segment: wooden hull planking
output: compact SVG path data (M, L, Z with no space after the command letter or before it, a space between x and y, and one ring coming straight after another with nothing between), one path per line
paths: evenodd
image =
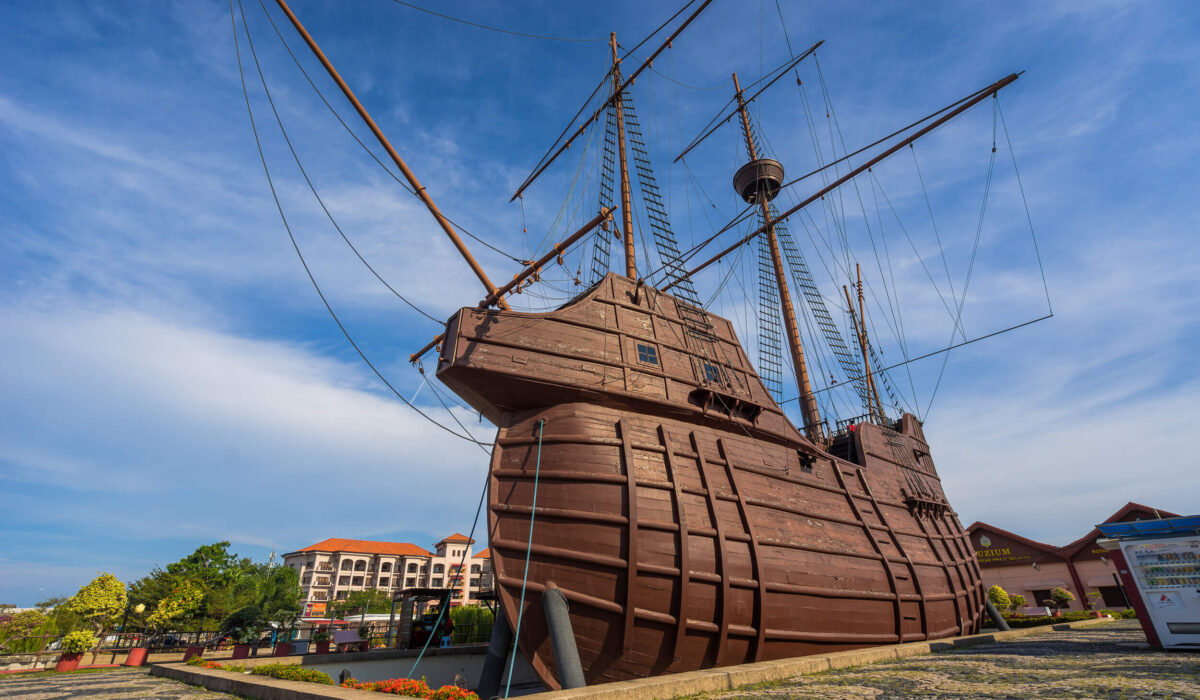
M450 321L437 376L500 427L490 467L489 540L501 606L514 629L521 608L518 644L548 688L559 687L540 594L551 584L565 593L582 664L589 684L890 643L939 638L978 631L984 613L980 573L960 523L946 502L918 421L908 414L891 426L861 424L834 441L836 457L813 445L796 430L763 388L728 322L710 314L707 338L699 338L687 306L611 273L599 286L559 310L540 315L464 309ZM645 362L644 346L654 347L656 367ZM536 486L536 514L530 541L530 521Z

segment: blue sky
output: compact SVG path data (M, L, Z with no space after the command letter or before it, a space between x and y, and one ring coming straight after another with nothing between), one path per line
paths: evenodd
M481 450L438 430L400 404L360 361L321 306L280 223L255 150L241 90L227 3L195 2L0 4L0 315L0 601L21 604L72 591L102 570L130 580L212 541L228 539L246 556L290 551L327 537L398 539L425 545L470 526L487 462ZM929 412L941 360L924 360L897 377L923 418L946 489L965 524L979 519L1054 543L1068 542L1130 499L1185 514L1197 512L1200 481L1189 439L1200 418L1193 353L1200 310L1196 163L1200 154L1200 10L1192 3L781 3L788 34L797 51L822 38L821 67L847 145L862 144L1014 71L1028 71L1000 98L1045 267L1055 318L953 352ZM534 40L468 27L382 0L331 3L297 0L292 5L449 217L503 250L523 258L595 214L594 171L583 148L574 148L515 204L507 199L607 69L607 43ZM247 22L280 115L325 204L363 255L399 292L437 318L482 298L481 290L420 205L375 164L330 115L286 54L256 1L246 3ZM687 157L688 169L668 163L731 96L731 70L747 84L789 56L776 5L716 1L635 86L635 99L677 232L687 247L740 210L727 182L743 156L728 126ZM396 298L354 257L311 196L276 128L242 38L252 104L281 201L317 279L356 340L399 390L443 423L451 419L405 358L439 330ZM1002 129L992 189L962 323L971 337L1041 315L1047 303ZM953 282L961 288L975 235L992 138L992 106L984 104L917 148ZM644 3L456 2L437 9L477 22L540 36L602 39L614 30L627 48L668 17L676 6ZM901 296L909 356L946 345L952 323L903 238L891 238L895 281L879 279L862 230L851 233L873 294ZM798 174L816 163L797 87L785 79L754 110L772 153ZM892 213L870 203L885 190L924 256L934 239L911 162L898 159L859 184L872 218ZM743 266L712 308L734 319L753 358L753 287ZM370 137L292 32L280 26L303 64L361 139ZM541 309L570 293L569 275L556 271L543 299L523 294L518 304ZM495 281L519 269L512 260L471 243ZM796 225L795 232L832 306L839 292ZM902 356L879 305L871 322L889 359ZM470 412L456 408L455 416L486 441L493 432ZM800 68L811 99L820 99L812 61ZM698 280L705 299L729 268Z

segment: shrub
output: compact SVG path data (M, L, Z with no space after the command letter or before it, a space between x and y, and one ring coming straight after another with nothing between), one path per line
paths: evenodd
M485 607L474 605L470 606L457 606L450 609L449 614L454 625L452 640L452 644L487 643L490 637L492 626L494 622L494 614Z
M351 678L340 687L390 694L433 700L480 700L475 693L456 686L446 685L436 690L429 688L425 680L401 678L374 682L360 682Z
M79 630L71 633L63 637L61 644L61 650L66 653L81 653L93 648L97 645L98 641L95 635L89 630Z
M1120 619L1137 619L1137 613L1135 609L1131 608L1127 608L1118 614Z
M1010 600L1009 610L1015 611L1020 608L1025 607L1027 604L1026 598L1019 594L1009 594L1009 602Z
M993 585L988 589L987 594L988 598L998 610L1003 611L1010 608L1011 603L1009 594L999 585Z
M296 665L273 664L254 667L250 672L255 675L262 675L284 680L302 681L327 685L335 685L332 677L326 673Z
M1069 591L1061 587L1056 587L1050 590L1050 600L1045 603L1059 609L1068 607L1069 603L1075 600L1075 596Z
M1056 624L1094 618L1093 613L1086 611L1067 612L1058 617L1040 616L1030 616L1026 617L1018 616L1010 617L1006 616L1005 619L1011 628L1022 628Z

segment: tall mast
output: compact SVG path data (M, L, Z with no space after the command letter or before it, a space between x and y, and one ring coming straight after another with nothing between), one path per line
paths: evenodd
M623 110L623 94L617 94L621 87L620 61L614 31L610 35L610 45L613 63L612 76L616 119L620 177L622 222L622 229L625 251L625 275L631 279L636 279L635 250L632 223L631 192L627 162L624 115Z
M855 312L855 305L846 286L843 286L853 323L856 337L859 343L864 365L867 388L867 407L869 415L882 421L884 416L875 381L870 367L868 338L866 329L864 299L860 265L856 263L857 282L856 287L858 306L859 311Z
M767 238L780 300L781 311L785 324L799 392L799 399L806 435L813 440L822 439L821 420L819 410L811 385L795 313L779 249L775 228L770 215L770 196L760 190L754 196L761 209L761 213L766 226ZM747 111L737 75L733 73L739 112L741 117L748 154L752 165L759 161Z
M378 126L303 25L284 0L276 1L314 54L319 60L375 136L406 179L414 192L421 200L447 236L458 250L490 295L496 295L497 289L429 195L426 189L396 151ZM496 301L504 309L510 308L502 298Z

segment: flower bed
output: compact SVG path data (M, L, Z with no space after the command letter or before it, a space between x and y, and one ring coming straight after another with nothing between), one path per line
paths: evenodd
M187 665L201 668L223 670L233 672L245 672L245 667L241 665L226 664L222 664L218 662L209 660L205 660L201 657L193 657L186 662Z
M417 680L403 678L372 682L360 682L351 678L340 687L436 700L480 700L475 693L456 686L447 685L435 690L430 688L424 679Z

